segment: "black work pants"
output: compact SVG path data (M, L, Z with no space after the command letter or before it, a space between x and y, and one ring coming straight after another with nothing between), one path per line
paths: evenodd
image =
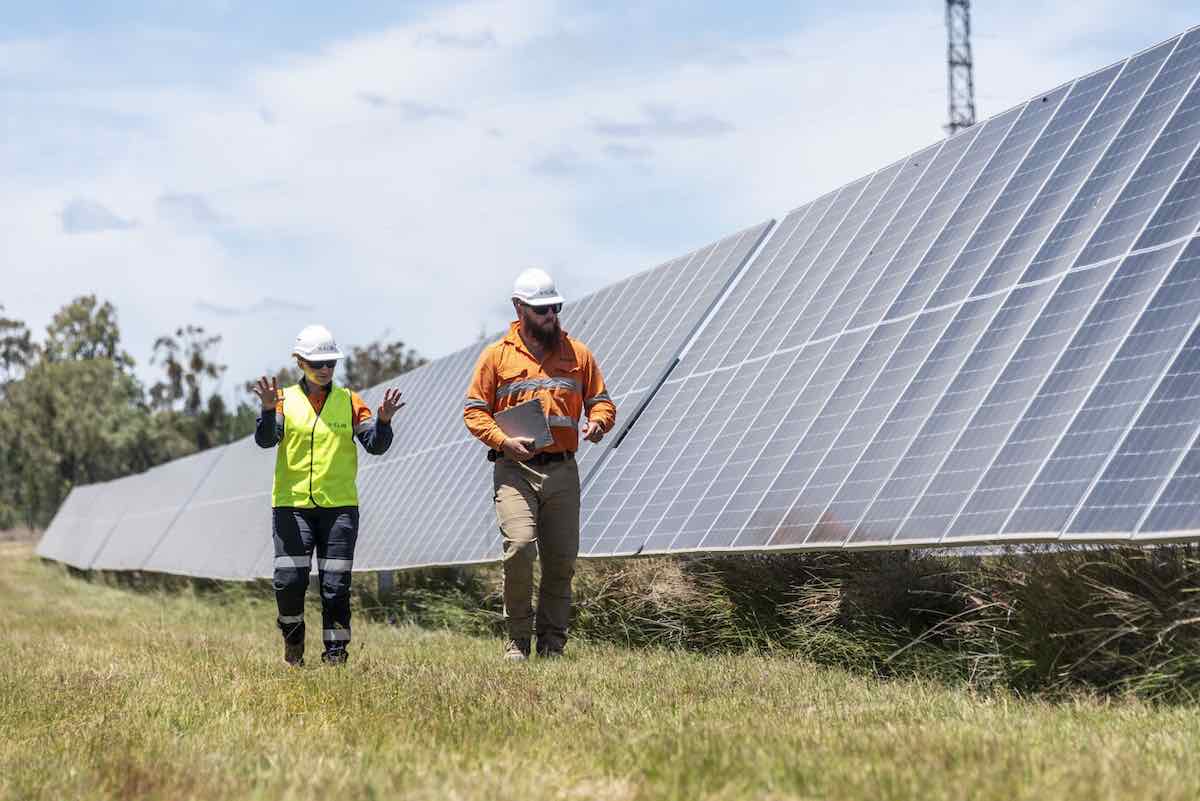
M322 603L322 637L326 655L344 656L350 640L350 599L351 571L358 530L359 510L355 507L301 509L288 507L273 508L274 572L273 584L278 608L278 625L288 643L303 642L305 634L304 617L304 601L314 548L317 556Z

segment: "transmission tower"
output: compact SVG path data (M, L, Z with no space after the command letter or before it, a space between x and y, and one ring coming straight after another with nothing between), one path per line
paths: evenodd
M948 123L945 130L952 136L961 129L973 125L976 119L973 78L973 64L970 40L970 0L946 0L946 22L948 34Z

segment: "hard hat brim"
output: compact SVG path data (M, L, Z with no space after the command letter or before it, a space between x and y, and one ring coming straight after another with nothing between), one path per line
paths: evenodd
M511 298L518 300L527 305L535 307L539 307L557 304L561 304L565 303L564 298L557 294L547 297L540 297L528 300L514 293Z
M323 352L318 354L308 353L302 353L297 349L293 349L291 355L298 356L307 360L321 361L330 360L337 360L344 359L345 355L339 349L333 352Z

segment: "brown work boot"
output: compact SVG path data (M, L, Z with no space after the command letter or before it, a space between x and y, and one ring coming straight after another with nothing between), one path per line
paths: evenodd
M518 662L527 660L529 656L531 648L529 638L516 638L508 640L504 655L505 661L511 661Z
M305 664L303 659L305 646L303 641L296 643L290 643L285 640L285 652L284 656L285 662L290 666L297 667L301 667Z

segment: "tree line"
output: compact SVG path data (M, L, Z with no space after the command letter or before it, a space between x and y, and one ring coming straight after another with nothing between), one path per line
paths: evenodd
M39 342L24 322L6 317L0 304L0 529L22 524L35 528L45 527L73 486L119 478L189 454L234 441L253 433L259 405L248 393L253 377L240 384L247 397L231 408L216 388L228 369L213 356L222 338L198 325L184 325L155 339L150 360L162 373L149 387L134 375L135 360L122 347L116 307L90 294L73 299L55 314ZM341 366L340 383L355 389L370 387L427 362L401 341L377 341L349 348ZM282 387L300 380L295 364L284 364L275 373Z

